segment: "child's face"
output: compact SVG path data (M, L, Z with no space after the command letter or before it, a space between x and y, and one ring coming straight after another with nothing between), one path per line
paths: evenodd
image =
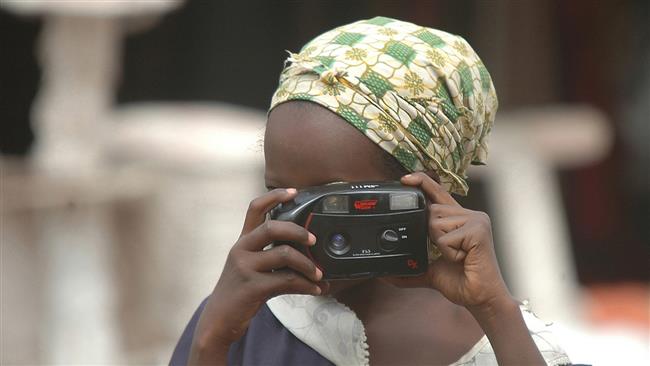
M338 181L382 181L400 179L390 172L385 163L385 152L355 128L334 113L325 108L310 102L293 101L279 105L270 113L266 128L264 148L265 154L265 179L267 187L298 188L320 185Z
M264 146L265 156L265 179L267 188L301 188L339 181L375 181L398 180L402 174L388 167L385 161L389 155L355 128L336 114L321 106L310 102L293 101L284 103L273 109L269 116L266 129ZM325 294L335 295L368 280L332 281Z

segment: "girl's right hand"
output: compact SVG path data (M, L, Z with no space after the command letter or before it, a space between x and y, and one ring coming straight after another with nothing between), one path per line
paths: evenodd
M252 318L269 298L283 294L303 294L318 295L327 290L328 284L320 281L323 273L302 253L288 245L281 245L268 250L262 249L274 241L289 241L308 246L313 246L317 242L314 235L295 223L271 220L266 220L266 213L280 203L288 201L295 197L296 189L288 189L275 189L255 199L250 203L240 237L230 250L222 273L201 315L194 336L190 354L190 364L225 364L229 345L243 336Z

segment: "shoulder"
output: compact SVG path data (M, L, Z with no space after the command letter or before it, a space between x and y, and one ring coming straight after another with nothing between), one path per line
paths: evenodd
M208 298L207 298L202 301L186 326L178 341L171 358L169 364L175 366L186 365L188 361L194 332L201 314L207 302Z
M567 354L560 344L554 333L552 323L546 323L537 317L530 309L527 304L522 304L520 307L521 312L532 337L544 359L548 365L553 366L570 365L572 364ZM456 366L481 365L497 365L496 356L486 336L484 336L472 349L452 365Z
M228 355L228 364L247 365L302 365L306 364L315 365L332 365L326 359L299 340L281 324L265 304L252 319L244 336L238 341L231 345ZM186 365L188 360L194 333L199 319L207 301L207 297L199 306L188 323L177 344L170 360L170 365Z

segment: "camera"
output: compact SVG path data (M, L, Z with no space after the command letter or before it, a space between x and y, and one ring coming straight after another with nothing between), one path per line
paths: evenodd
M327 280L365 278L383 276L401 276L418 275L426 272L428 264L427 214L425 197L419 189L403 185L398 182L379 182L345 183L340 182L300 190L293 200L279 205L270 211L270 219L293 222L304 227L316 236L317 240L315 246L309 247L289 242L275 242L274 245L290 245L304 253L323 271L323 278Z

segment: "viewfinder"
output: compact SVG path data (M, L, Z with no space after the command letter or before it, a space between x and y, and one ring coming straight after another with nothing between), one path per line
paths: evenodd
M389 204L390 210L409 210L418 208L418 198L416 192L401 192L399 193L391 193L390 195Z
M347 195L333 195L325 198L323 202L323 213L349 213L349 200Z

